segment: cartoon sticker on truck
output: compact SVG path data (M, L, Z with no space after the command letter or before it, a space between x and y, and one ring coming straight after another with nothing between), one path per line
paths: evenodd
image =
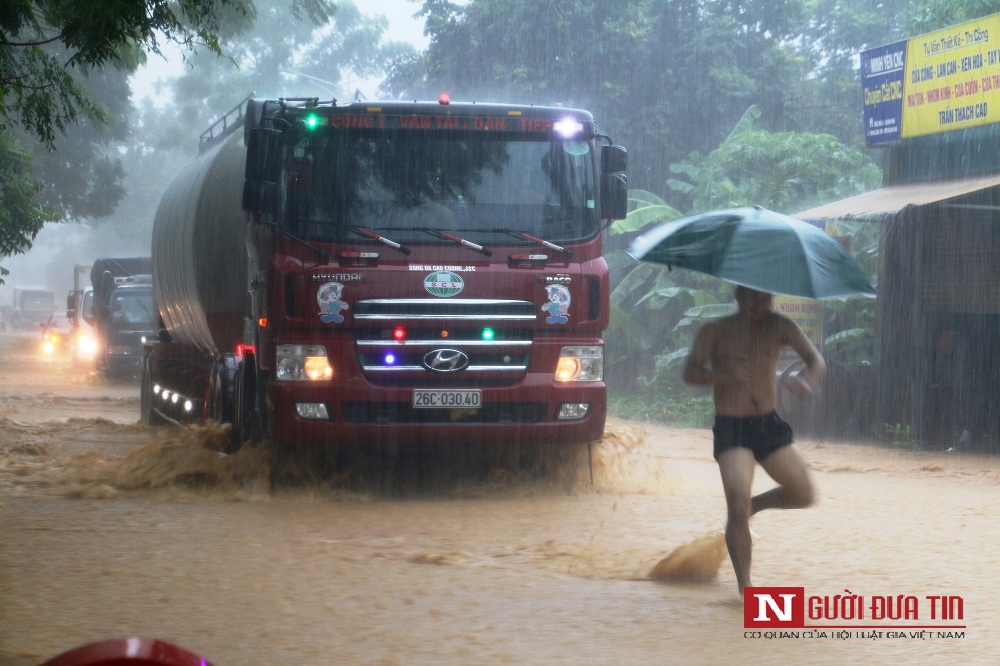
M340 312L349 308L349 305L341 299L344 287L343 283L335 282L329 282L320 286L317 293L317 300L320 307L320 320L324 323L340 323L344 321L344 317Z

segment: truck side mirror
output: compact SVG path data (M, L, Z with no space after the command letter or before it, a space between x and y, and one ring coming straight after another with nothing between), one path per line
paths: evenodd
M601 218L605 220L615 220L624 219L627 213L628 197L627 177L625 172L627 167L627 152L623 146L616 145L602 146L601 155L601 200L600 208Z
M628 195L627 176L623 173L604 174L602 181L601 204L601 218L607 220L619 220L626 218L628 202Z
M247 150L243 196L243 210L263 212L276 212L278 203L278 190L277 183L280 178L284 146L284 134L277 130L257 127L248 130L246 134Z
M623 146L617 145L611 145L607 146L603 146L601 152L601 170L603 174L608 174L620 172L625 172L627 169L627 151Z
M68 294L66 304L66 315L68 320L76 325L76 317L77 307L79 300L82 296L82 292L78 291L73 291Z
M247 131L247 156L245 174L246 180L277 182L280 177L284 145L284 134L278 130L259 128L255 128Z

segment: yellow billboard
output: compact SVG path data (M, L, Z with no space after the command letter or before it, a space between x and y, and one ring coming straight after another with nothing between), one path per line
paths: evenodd
M907 45L904 78L904 93L901 130L901 139L1000 122L1000 13L909 39Z

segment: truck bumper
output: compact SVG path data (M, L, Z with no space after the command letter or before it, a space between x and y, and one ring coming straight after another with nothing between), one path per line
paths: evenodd
M603 436L606 414L606 388L602 382L554 383L550 376L533 378L529 375L517 386L482 388L482 405L478 408L413 408L413 388L374 387L363 381L348 382L334 387L293 382L273 382L271 386L272 411L272 436L284 446L335 445L341 443L458 444L581 444L599 441ZM302 418L297 408L298 404L324 404L328 418ZM557 419L560 408L567 405L588 404L585 417L572 419Z

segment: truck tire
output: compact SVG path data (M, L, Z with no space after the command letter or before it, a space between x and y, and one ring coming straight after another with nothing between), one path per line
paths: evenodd
M152 375L148 357L143 361L140 394L140 421L143 425L152 426L157 426L165 424L166 420L157 412L153 408L154 395L152 390L153 384Z
M225 359L214 362L210 377L206 417L221 424L232 423L233 419L233 398L231 380L227 372Z
M257 383L255 361L253 355L247 355L239 365L236 371L234 379L235 396L233 408L232 453L246 444L257 445L262 439L261 417L258 407Z

